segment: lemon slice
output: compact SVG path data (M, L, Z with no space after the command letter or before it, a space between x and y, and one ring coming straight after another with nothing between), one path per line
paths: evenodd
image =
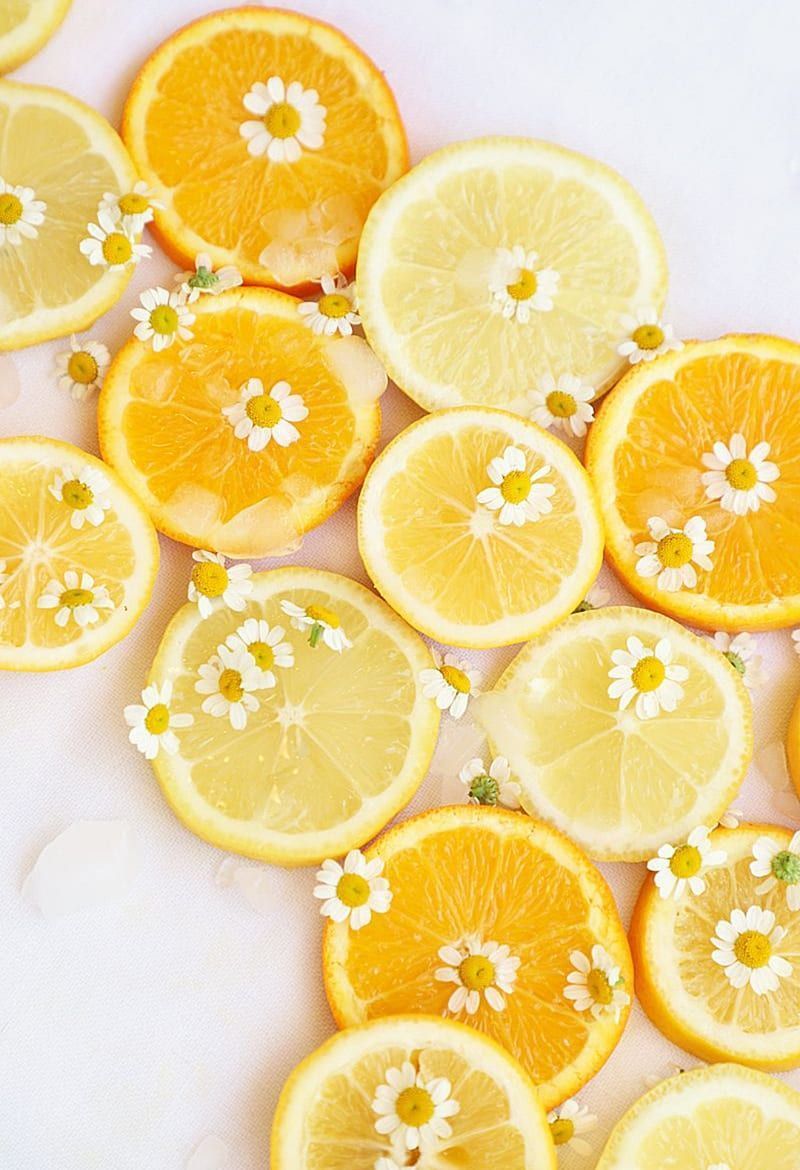
M710 837L713 849L726 852L726 863L703 871L705 893L678 899L661 897L649 876L642 888L631 925L631 941L635 959L637 996L653 1022L675 1043L706 1060L734 1060L766 1069L779 1070L800 1066L800 916L794 908L800 904L800 851L791 831L777 826L748 824L734 830L717 829ZM743 967L737 974L748 981L740 987L733 984L726 968L713 958L717 935ZM751 915L744 931L720 929L718 924L734 920L734 927L743 925L736 911L746 914L753 907L764 914ZM770 989L755 991L752 980L759 986L765 975Z
M0 6L0 74L8 72L33 56L53 34L63 20L71 4L71 0L8 0Z
M491 138L452 145L432 154L382 195L370 213L360 243L357 274L360 311L368 339L401 389L428 410L470 403L516 408L542 375L574 374L601 393L620 375L624 362L615 349L626 333L620 318L646 306L658 309L665 298L667 274L663 245L647 209L627 182L604 165L559 147L529 139Z
M345 577L309 568L290 567L254 574L244 610L233 613L220 598L205 619L194 604L184 605L168 625L150 674L150 683L173 683L175 711L195 716L193 725L181 733L179 753L158 755L153 764L166 797L180 819L199 836L222 848L285 865L303 865L341 854L371 838L410 799L425 774L438 734L439 711L422 693L419 672L432 665L430 653L420 638L366 588ZM257 704L242 730L235 730L229 717L203 711L204 694L196 691L201 669L249 618L282 628L294 664L271 671L273 683L253 691ZM285 601L312 615L297 629L280 604Z
M556 1170L556 1156L547 1121L533 1084L514 1059L493 1041L460 1023L424 1016L398 1016L340 1032L305 1059L291 1074L279 1098L272 1129L271 1160L272 1170L342 1170L383 1170L382 1157L408 1164L409 1127L402 1119L417 1120L424 1151L419 1165L456 1166L461 1170ZM377 1121L394 1116L401 1124L394 1132L397 1145L375 1127ZM400 1085L409 1080L411 1092L392 1094L390 1081ZM385 1112L375 1111L373 1101L387 1101ZM442 1136L428 1134L432 1121Z
M146 513L115 473L98 459L69 444L52 439L27 437L0 440L0 669L39 671L73 668L93 659L128 634L149 600L158 565L157 535Z
M715 825L740 785L752 752L751 707L741 676L713 646L664 616L624 606L578 613L525 647L502 675L493 692L480 698L474 708L498 751L507 757L522 786L524 807L557 825L597 859L640 860L651 857L664 842L683 840L697 824ZM609 688L624 681L626 697L609 697ZM609 676L611 670L628 671L629 679Z
M53 89L0 81L0 124L4 125L0 146L0 178L13 189L24 190L37 205L35 236L23 235L19 243L6 242L0 249L0 350L10 350L84 329L118 300L131 276L131 264L115 270L91 264L80 250L80 242L88 236L87 224L97 222L98 206L105 193L123 194L133 187L136 177L122 141L101 115L69 95ZM20 213L18 196L6 196L6 204L0 203L0 223L11 224Z
M429 415L403 431L382 453L366 477L359 503L359 546L364 563L379 591L411 624L441 642L457 646L492 647L526 640L569 614L584 597L601 564L603 540L597 504L588 477L570 449L535 425L507 412L484 408L462 408Z
M714 1067L695 1069L664 1081L640 1099L618 1122L598 1163L597 1170L666 1170L671 1167L693 1170L796 1170L800 1153L800 1093L775 1078L732 1064L721 1064Z

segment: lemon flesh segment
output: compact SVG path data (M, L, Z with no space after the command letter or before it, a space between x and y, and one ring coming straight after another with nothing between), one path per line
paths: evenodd
M703 1170L722 1165L734 1170L796 1170L800 1148L800 1093L775 1078L735 1064L720 1064L693 1070L662 1082L638 1101L618 1122L598 1163L597 1170L665 1170L667 1166L693 1170Z
M387 1070L411 1062L426 1082L439 1077L447 1079L460 1110L449 1120L453 1134L436 1142L442 1165L458 1166L462 1170L556 1170L556 1157L546 1118L532 1082L516 1062L497 1044L462 1024L426 1016L398 1016L340 1032L310 1056L291 1074L280 1096L273 1125L271 1159L274 1170L297 1170L298 1166L316 1170L374 1170L377 1157L391 1155L391 1144L374 1129L377 1115L371 1107L377 1088L385 1083Z
M65 16L72 0L5 0L0 9L0 74L8 72L33 56L52 35Z
M0 441L0 563L0 639L0 669L25 670L51 670L73 667L91 660L125 636L148 602L158 566L158 539L148 516L122 482L102 461L68 444L45 438L14 438ZM56 623L54 608L39 608L37 601L53 578L63 583L68 571L90 574L96 586L105 586L114 607L98 609L99 621L82 629L73 619L61 626ZM78 473L87 466L108 478L111 504L97 528L87 523L77 531L71 524L73 510L48 491L67 466Z
M178 816L196 833L222 848L286 865L308 864L342 854L373 836L411 797L424 776L435 745L440 712L422 695L419 672L432 664L430 653L419 637L365 588L346 578L304 567L253 574L254 588L242 613L233 612L219 602L210 617L202 620L195 605L184 605L167 628L151 672L151 682L173 682L175 710L194 714L194 724L181 733L178 755L159 754L153 765L166 796ZM274 669L276 686L255 692L260 705L243 731L234 731L227 719L202 712L203 696L195 691L199 668L250 617L283 627L294 652L294 667ZM351 646L339 654L323 644L309 645L309 628L294 629L281 609L281 600L334 611Z
M124 194L137 180L123 144L111 126L97 112L60 91L0 80L0 175L8 184L32 189L36 199L45 202L44 220L33 239L24 238L19 246L8 244L0 249L0 350L12 349L84 329L120 297L132 273L132 265L116 272L92 265L80 251L80 242L88 236L87 225L97 221L98 206L105 192Z
M531 642L510 665L492 692L477 700L476 711L497 751L506 756L522 785L524 807L557 825L597 859L645 860L666 842L683 840L697 824L715 824L739 787L752 752L751 708L741 677L712 646L663 616L627 607L612 607L573 615L554 630ZM664 637L671 643L674 663L689 670L682 697L673 713L661 709L655 718L639 719L631 708L619 711L619 700L608 697L613 650L624 650L631 635L651 649Z
M445 644L489 648L527 639L566 616L579 604L599 569L602 556L602 530L592 488L582 467L564 444L508 412L482 408L463 408L435 413L414 423L386 448L367 475L359 502L359 545L365 565L381 593L412 625ZM555 487L551 512L520 526L499 523L498 514L476 499L480 491L492 485L487 468L511 445L523 452L530 477L544 471L542 481Z
M575 374L602 393L619 376L625 364L615 349L626 333L620 317L644 306L661 307L666 293L667 275L664 247L647 209L633 189L606 166L559 147L529 139L490 138L453 145L433 153L381 197L370 212L360 246L357 277L360 311L368 339L401 389L428 410L471 403L522 409L526 394L543 374ZM534 268L556 271L559 279L550 311L531 309L529 320L506 319L491 287L498 281L499 250L518 247L537 254Z

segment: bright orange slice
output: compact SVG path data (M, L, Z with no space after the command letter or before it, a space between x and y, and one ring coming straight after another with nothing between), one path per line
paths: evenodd
M395 102L382 74L358 48L336 29L296 13L252 7L214 13L179 31L155 52L136 79L123 115L123 134L140 173L166 206L156 214L156 228L166 249L185 265L200 251L209 252L216 264L235 264L249 282L296 287L330 272L352 270L362 227L372 203L408 168L407 144Z

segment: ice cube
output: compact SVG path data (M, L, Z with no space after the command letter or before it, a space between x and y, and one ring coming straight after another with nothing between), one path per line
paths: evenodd
M222 887L236 889L255 912L265 915L273 913L282 908L284 901L274 873L266 868L242 864L233 858L225 858L217 871L217 884Z
M67 828L41 851L23 886L23 894L48 920L90 908L122 901L130 891L136 868L132 832L127 822L122 820L96 821L81 820Z
M186 1170L225 1170L229 1165L229 1149L225 1142L216 1135L211 1134L204 1138L195 1149L186 1164Z

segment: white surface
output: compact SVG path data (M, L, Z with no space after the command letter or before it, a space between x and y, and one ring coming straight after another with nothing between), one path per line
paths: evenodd
M229 1146L231 1170L265 1170L273 1105L287 1071L333 1029L318 971L321 925L309 871L271 871L277 911L256 914L238 888L214 880L223 855L197 840L176 822L159 795L148 765L128 744L121 711L137 694L165 622L184 596L189 551L164 540L162 566L153 602L132 636L93 665L61 676L0 676L2 827L0 841L0 1163L9 1170L180 1170L205 1135L216 1134ZM671 318L682 336L710 337L730 329L800 334L800 141L795 120L799 10L795 1L661 0L308 0L300 6L341 26L385 69L405 118L415 159L447 141L492 132L532 134L582 150L613 164L639 188L662 230L671 264ZM117 121L127 88L146 55L180 24L212 9L211 0L78 0L54 40L14 77L64 87ZM21 884L43 845L77 819L125 818L133 828L141 868L125 904L47 923L20 897ZM23 382L19 402L0 411L0 435L44 431L96 451L94 404L75 404L57 390L52 370L56 342L14 356ZM647 1074L695 1062L662 1040L637 1009L619 1049L582 1097L601 1118L595 1144L640 1092ZM786 633L762 638L772 676L757 700L757 753L781 737L800 682L800 667ZM294 560L364 577L355 549L352 503L306 540ZM140 289L167 277L173 267L160 255L142 267L122 302L92 331L114 349L131 329L127 313ZM753 816L797 824L800 807L787 793L781 798L753 771L737 804ZM451 726L415 808L450 790L457 757L470 755L469 731ZM643 867L607 867L624 916L629 913ZM419 413L393 388L387 396L386 437ZM478 655L491 679L508 653Z

